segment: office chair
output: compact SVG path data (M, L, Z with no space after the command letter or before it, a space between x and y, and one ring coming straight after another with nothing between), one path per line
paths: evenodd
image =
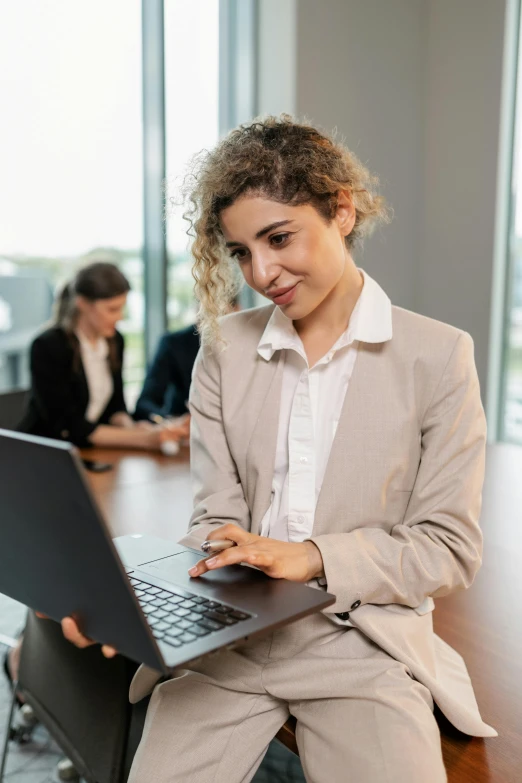
M98 645L82 650L78 649L64 638L59 623L40 619L30 610L24 634L19 671L18 688L38 719L46 728L69 759L77 773L90 783L122 783L126 778L137 743L135 737L137 730L141 735L140 720L132 733L132 708L128 701L128 687L136 666L121 655L109 660L104 658ZM0 769L4 766L15 707L14 694ZM128 759L127 755L128 739L133 734L135 743Z
M0 429L14 430L23 418L27 405L30 391L20 390L5 393L0 393Z

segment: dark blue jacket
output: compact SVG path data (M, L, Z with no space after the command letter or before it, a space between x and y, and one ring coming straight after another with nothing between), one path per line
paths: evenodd
M195 324L181 330L164 335L161 339L155 356L149 370L140 396L137 402L134 419L148 419L152 413L164 416L178 416L187 412L186 400L188 400L193 366L199 349L200 342Z

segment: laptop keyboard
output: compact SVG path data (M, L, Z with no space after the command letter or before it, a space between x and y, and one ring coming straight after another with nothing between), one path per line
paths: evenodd
M197 639L222 630L228 627L249 619L251 615L216 601L211 600L177 587L167 590L152 585L133 577L129 577L135 593L146 616L155 638L175 647L180 647Z

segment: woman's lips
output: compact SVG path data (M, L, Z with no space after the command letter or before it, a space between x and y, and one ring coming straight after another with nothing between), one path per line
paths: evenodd
M295 296L296 290L298 283L296 285L284 293L278 296L273 297L273 302L277 305L285 305L291 302Z

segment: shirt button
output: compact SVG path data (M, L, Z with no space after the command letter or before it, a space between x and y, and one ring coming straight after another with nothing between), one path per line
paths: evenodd
M299 515L297 518L299 523L304 523L305 521L305 517L303 515Z
M303 456L300 457L300 462L304 464L308 463L308 458Z

